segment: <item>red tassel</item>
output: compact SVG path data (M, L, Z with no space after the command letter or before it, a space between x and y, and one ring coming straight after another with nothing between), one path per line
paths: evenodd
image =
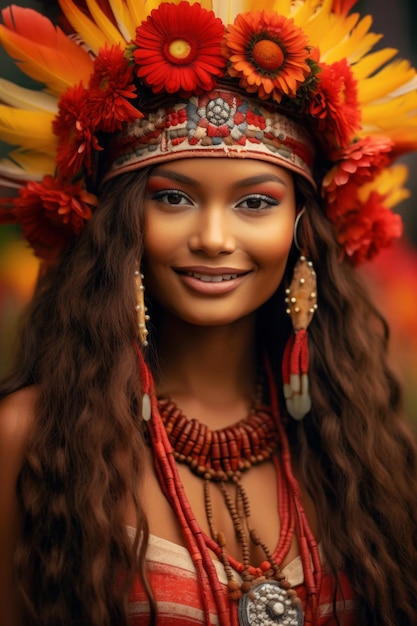
M309 393L308 368L309 364L308 337L306 329L301 329L291 335L286 345L283 357L282 371L284 390L284 395L288 411L293 418L297 420L302 420L311 408L311 399Z

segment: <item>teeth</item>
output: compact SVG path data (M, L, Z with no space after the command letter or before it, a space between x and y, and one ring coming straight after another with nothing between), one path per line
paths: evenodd
M229 281L229 280L237 278L237 274L217 275L218 276L199 274L201 273L188 272L187 275L195 278L204 282L216 282Z

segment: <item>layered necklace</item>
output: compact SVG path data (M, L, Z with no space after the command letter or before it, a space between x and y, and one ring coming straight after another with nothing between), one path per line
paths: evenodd
M213 430L194 419L188 419L174 401L168 398L156 398L150 373L141 357L141 379L145 394L145 418L147 418L156 472L162 490L175 512L200 583L202 605L207 626L211 625L207 589L207 579L216 605L220 626L284 625L297 626L312 624L321 580L321 563L317 545L308 525L302 504L300 490L291 470L290 451L284 428L279 420L275 389L271 372L267 369L270 390L271 408L257 401L247 418L223 429ZM273 552L266 545L251 524L250 504L240 476L251 467L271 459L276 469L281 530L278 544ZM203 480L205 509L210 535L206 534L199 526L184 490L177 468L177 462L185 464ZM214 528L211 486L214 482L221 491L241 550L241 562L228 553L224 533ZM288 552L294 533L297 538L303 567L306 592L305 614L303 614L300 600L281 570L280 565ZM218 577L211 552L215 553L222 564L227 578L227 595ZM258 566L250 564L250 544L262 549L266 559ZM230 485L235 489L235 497L231 496Z

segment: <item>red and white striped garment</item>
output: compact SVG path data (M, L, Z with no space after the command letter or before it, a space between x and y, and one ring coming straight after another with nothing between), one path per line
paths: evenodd
M200 583L197 579L195 568L187 549L171 542L151 535L147 552L149 578L158 608L158 626L202 626L205 622L202 608ZM149 611L147 599L140 582L137 580L130 597L129 612L131 626L146 626L149 622ZM333 598L334 580L329 576L324 575L319 598L319 619L315 626L334 626L336 622L333 617ZM340 621L345 626L354 626L357 622L353 592L346 578L342 577L341 582L345 599L336 603ZM297 557L282 570L303 602L305 596L301 559ZM216 606L212 595L208 594L212 626L218 626L219 622L216 613ZM215 566L220 580L225 587L225 595L227 581L223 567L220 562L215 561ZM238 626L234 616L236 612L231 612L230 626Z

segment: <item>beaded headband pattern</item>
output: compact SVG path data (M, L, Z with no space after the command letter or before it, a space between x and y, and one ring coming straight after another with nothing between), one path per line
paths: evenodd
M205 156L256 158L276 163L282 161L282 165L302 175L315 185L312 172L314 156L314 143L300 124L276 111L267 109L254 99L250 100L228 90L213 89L209 92L177 101L173 106L160 108L133 123L129 124L118 134L114 136L109 153L109 167L106 178L146 165L178 158Z
M97 171L104 171L107 177L163 160L205 155L256 158L275 162L309 179L321 194L324 209L336 235L341 257L355 264L370 259L402 233L401 219L391 209L409 194L404 188L408 168L395 162L400 155L417 149L417 72L392 49L373 50L380 37L371 32L372 19L350 12L356 0L213 0L160 2L156 0L58 0L62 14L57 27L36 11L13 5L1 11L0 42L22 70L40 83L40 89L29 89L1 80L0 138L14 148L0 163L0 184L12 193L0 201L0 223L19 223L26 238L43 261L54 262L69 242L80 233L97 205Z

